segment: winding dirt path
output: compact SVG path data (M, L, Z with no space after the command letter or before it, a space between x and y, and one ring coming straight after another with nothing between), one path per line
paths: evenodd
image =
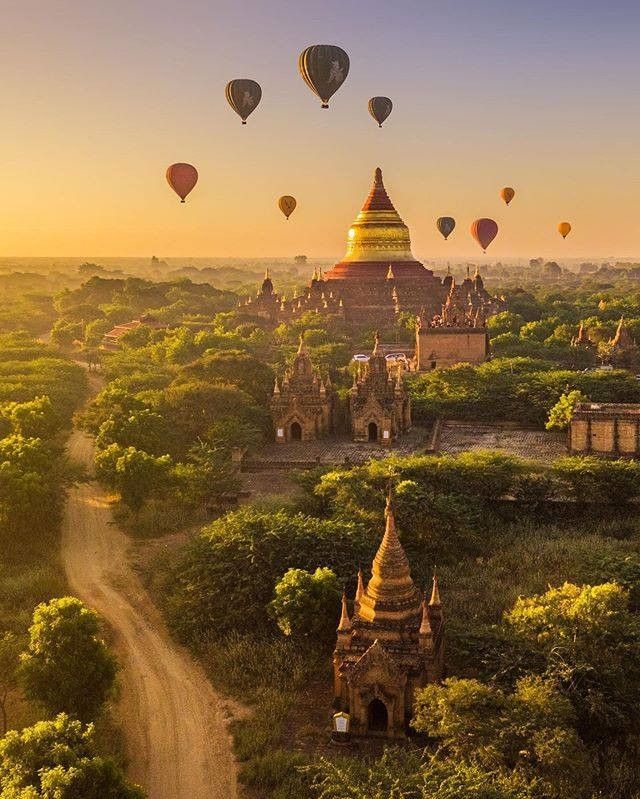
M144 787L150 799L231 799L237 796L236 773L226 721L225 703L216 695L201 669L186 651L172 642L162 618L128 562L129 540L113 523L108 494L94 481L75 486L70 492L63 525L62 558L71 590L104 617L114 630L116 649L122 669L119 677L122 685L119 714L126 742L130 778ZM90 470L93 458L92 438L75 430L68 442L68 455Z

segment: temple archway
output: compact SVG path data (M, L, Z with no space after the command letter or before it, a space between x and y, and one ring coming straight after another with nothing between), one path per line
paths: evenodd
M386 705L379 699L375 698L370 703L367 712L368 732L387 732L388 728L388 713Z
M302 441L302 430L301 425L297 422L292 422L290 429L290 434L291 440L296 441Z
M368 440L371 442L376 442L378 439L378 425L374 422L370 422L368 426Z

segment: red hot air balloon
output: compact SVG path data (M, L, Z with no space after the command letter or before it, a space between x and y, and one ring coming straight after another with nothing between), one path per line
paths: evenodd
M486 218L482 218L475 221L471 227L471 234L481 247L484 253L495 238L498 232L498 225L494 220Z
M187 196L195 186L198 180L198 173L195 167L186 163L175 163L167 169L166 176L168 183L180 198L183 204Z

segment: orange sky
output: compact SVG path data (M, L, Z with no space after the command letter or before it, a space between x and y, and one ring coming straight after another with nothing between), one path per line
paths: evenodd
M411 231L415 256L423 259L480 255L467 230L476 216L493 216L502 228L489 257L640 256L640 213L637 147L640 131L636 82L640 57L632 41L640 21L639 9L625 0L608 4L572 0L551 16L540 1L530 16L503 0L489 0L480 18L476 2L458 2L441 10L402 0L398 4L326 1L319 13L317 3L274 0L270 4L168 0L124 2L26 0L7 11L8 40L0 57L3 120L0 129L4 189L0 203L0 255L290 256L300 252L313 256L342 256L347 230L368 191L374 167L381 165L389 194ZM341 44L351 55L351 74L327 113L297 75L297 52L315 40ZM244 128L224 101L225 81L242 76L257 78L263 85L263 102ZM202 178L186 204L181 206L164 181L165 166L180 159L196 164ZM366 113L366 101L375 93L393 97L395 110L381 131ZM295 194L300 206L287 224L275 205L278 195ZM446 244L434 228L438 215L456 216L458 229ZM519 193L509 209L500 204L498 190L511 184ZM562 218L572 222L575 232L563 243L555 230Z

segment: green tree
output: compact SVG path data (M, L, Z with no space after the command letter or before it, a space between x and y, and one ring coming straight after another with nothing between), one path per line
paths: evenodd
M577 404L588 401L588 398L579 390L572 390L561 395L557 403L551 408L546 425L546 430L566 430L570 426L574 411Z
M115 659L109 652L100 634L99 616L74 597L62 597L36 606L30 631L28 647L21 657L20 674L25 693L31 699L40 702L48 714L67 713L85 721L93 719L113 690L117 668Z
M628 591L612 582L594 586L565 583L562 587L550 589L542 595L518 599L506 618L513 631L542 656L546 664L545 675L557 683L576 709L581 736L601 746L640 733L640 618L629 610Z
M316 568L313 573L300 569L289 569L275 585L274 598L269 606L269 612L274 617L279 628L285 635L295 637L304 637L325 643L333 639L338 624L340 608L341 586L334 572L330 568Z
M79 721L70 719L67 715L61 714L51 721L42 721L19 732L11 731L0 740L0 799L145 799L141 788L127 783L120 769L111 761L98 756L95 747L93 725L83 726Z
M532 676L519 680L512 694L507 694L498 688L475 680L448 679L441 685L430 685L420 691L417 697L415 717L412 723L415 729L437 739L443 752L455 761L462 760L490 770L497 768L505 773L516 772L529 784L541 783L543 795L549 799L576 799L590 795L591 771L588 752L574 728L575 714L570 701L552 683Z

